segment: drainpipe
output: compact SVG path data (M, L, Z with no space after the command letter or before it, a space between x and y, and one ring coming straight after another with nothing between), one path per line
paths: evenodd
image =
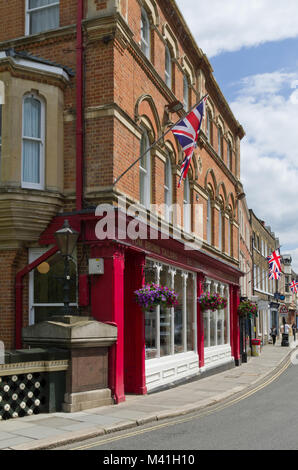
M23 321L22 303L23 301L22 288L23 290L23 277L30 272L36 267L40 264L45 261L52 256L58 251L58 247L55 246L33 262L29 264L19 272L16 275L16 283L15 287L16 297L16 315L15 319L16 337L15 343L16 349L20 349L22 346L22 340L21 333Z
M82 209L83 201L83 41L82 24L84 9L84 0L78 0L77 9L77 32L76 55L76 210L79 211Z

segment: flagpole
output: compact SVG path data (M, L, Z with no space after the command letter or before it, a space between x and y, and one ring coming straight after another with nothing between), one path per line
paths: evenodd
M192 107L186 113L184 117L180 117L178 121L174 124L164 133L149 147L148 148L144 153L127 168L119 177L114 180L113 186L115 186L130 169L134 167L136 163L142 159L146 154L164 138L179 122L201 103L208 95L209 94L206 94Z

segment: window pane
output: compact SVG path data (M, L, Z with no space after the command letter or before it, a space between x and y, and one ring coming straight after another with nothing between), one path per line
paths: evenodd
M183 81L184 99L184 106L185 110L187 110L189 106L189 87L188 80L186 76L185 75Z
M42 31L45 31L57 28L59 25L59 5L39 10L33 11L30 14L30 34L36 34Z
M172 70L171 55L168 47L166 45L165 54L165 73L166 83L169 88L171 88L172 84Z
M23 182L29 183L40 184L40 142L34 142L26 140L23 140Z
M146 359L151 359L157 357L156 329L156 324L157 316L156 309L155 307L153 313L148 310L145 313L145 355ZM145 283L156 283L156 270L153 262L148 260L146 263L145 274Z
M178 305L175 309L174 328L174 339L175 343L174 347L175 353L180 353L184 351L183 344L183 280L181 271L177 270L175 277L175 290L178 296Z
M37 8L40 7L50 5L55 3L59 3L59 0L29 0L29 9Z
M34 303L63 303L64 295L63 289L64 283L63 284L64 276L64 262L59 255L55 255L46 262L50 265L50 271L46 274L42 274L36 268L34 271ZM76 267L74 262L70 260L70 274L71 278L70 301L75 304L76 301Z
M169 308L160 307L160 357L172 354L171 353L171 309ZM160 285L164 286L171 287L171 277L166 266L164 266L160 274Z
M32 97L29 97L24 100L24 136L28 137L39 138L41 137L41 105L40 101Z
M195 295L194 282L195 282L192 275L190 273L187 280L187 351L194 351L195 349L194 338L194 327L195 321L194 314L195 316L194 307L194 293Z
M142 10L141 21L141 49L148 59L150 58L150 25L149 20L147 14L144 10Z

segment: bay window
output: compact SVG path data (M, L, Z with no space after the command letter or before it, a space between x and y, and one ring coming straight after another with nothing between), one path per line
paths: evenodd
M35 34L40 32L50 30L59 27L59 6L60 0L26 0L26 35Z
M39 189L44 189L44 144L45 128L44 103L36 96L32 94L25 96L23 102L23 125L22 148L22 188Z

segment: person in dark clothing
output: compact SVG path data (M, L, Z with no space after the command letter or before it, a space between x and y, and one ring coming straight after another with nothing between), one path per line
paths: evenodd
M296 325L294 322L292 325L292 329L294 340L295 342L296 340Z
M273 344L274 346L276 342L277 331L276 327L272 327L271 330L270 334L272 338Z

